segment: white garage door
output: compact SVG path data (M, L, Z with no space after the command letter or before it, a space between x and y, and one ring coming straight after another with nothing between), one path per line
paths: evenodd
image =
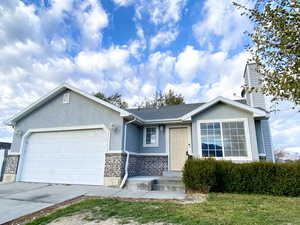
M105 131L102 129L97 129L93 130L62 131L56 132L34 133L28 138L28 143L23 155L20 179L21 181L30 182L61 183L70 184L85 184L102 185L103 183L105 159L105 154L108 145Z

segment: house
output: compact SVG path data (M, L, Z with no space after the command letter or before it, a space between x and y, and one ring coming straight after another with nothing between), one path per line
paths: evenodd
M168 170L181 171L188 154L197 157L212 157L240 162L264 160L273 161L273 157L268 119L269 115L265 109L264 96L258 93L247 93L244 100L235 101L222 97L218 97L206 103L184 104L158 108L122 109L68 85L64 84L54 90L11 118L8 122L14 129L13 141L8 165L10 173L3 175L6 181L15 181L78 184L109 185L118 185L128 177L133 176L157 176ZM245 82L251 85L259 85L258 78L254 64L247 64L244 76Z

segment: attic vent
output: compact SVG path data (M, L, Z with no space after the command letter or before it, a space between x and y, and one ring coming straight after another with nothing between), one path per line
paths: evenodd
M63 104L69 104L70 100L70 93L65 93L63 96Z

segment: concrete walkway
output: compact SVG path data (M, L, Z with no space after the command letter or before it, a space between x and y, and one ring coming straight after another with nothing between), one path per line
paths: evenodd
M77 197L84 196L110 197L127 198L131 198L138 199L136 198L151 199L159 199L163 200L170 199L182 200L185 199L186 195L180 192L150 191L132 191L124 189L112 188L101 186L77 185L59 185L35 183L28 183L16 182L18 183L6 184L0 184L0 224L7 222L57 204Z

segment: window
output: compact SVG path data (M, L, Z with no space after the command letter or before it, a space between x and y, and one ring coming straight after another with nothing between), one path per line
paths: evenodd
M144 130L144 147L158 147L158 127L145 127Z
M207 156L214 157L221 157L223 156L222 147L222 143L220 123L202 123L200 124L201 130L201 135L202 151L202 155L205 157L209 157Z
M202 154L203 157L247 157L247 150L245 133L244 122L242 121L231 121L229 122L210 122L200 123L201 144Z

